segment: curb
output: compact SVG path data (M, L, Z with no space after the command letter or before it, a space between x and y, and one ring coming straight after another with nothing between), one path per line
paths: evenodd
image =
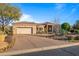
M0 56L5 56L18 55L18 54L21 55L19 54L30 53L35 52L48 50L55 49L68 47L73 46L79 45L79 43L70 43L72 44L61 45L53 46L43 47L39 48L27 49L15 51L10 52L12 51L8 52L0 53Z

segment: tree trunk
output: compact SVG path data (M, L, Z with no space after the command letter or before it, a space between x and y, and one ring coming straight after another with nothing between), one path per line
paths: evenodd
M6 26L2 25L2 30L5 34L5 27Z
M5 23L4 25L5 18L3 16L3 11L1 11L2 16L1 14L2 24L2 30L5 34Z

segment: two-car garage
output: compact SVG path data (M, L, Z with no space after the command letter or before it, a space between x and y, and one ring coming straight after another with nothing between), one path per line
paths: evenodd
M17 30L17 34L32 34L32 28L26 27L20 27L15 30Z
M36 24L31 22L30 23L26 22L17 22L19 23L14 23L13 28L13 34L36 34Z

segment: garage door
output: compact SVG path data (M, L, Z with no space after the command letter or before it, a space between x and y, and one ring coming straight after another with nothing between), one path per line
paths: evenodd
M32 32L31 28L17 28L17 34L32 34Z

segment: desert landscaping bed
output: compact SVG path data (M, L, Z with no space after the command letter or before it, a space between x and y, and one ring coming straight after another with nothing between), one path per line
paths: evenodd
M79 42L79 35L77 34L73 34L61 35L49 34L37 34L39 35L34 35L36 36L43 37L51 39L64 41L73 42Z

